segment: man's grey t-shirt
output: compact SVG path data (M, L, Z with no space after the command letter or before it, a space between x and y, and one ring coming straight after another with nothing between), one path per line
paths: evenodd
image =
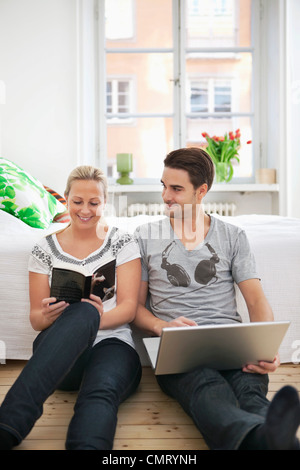
M247 279L258 278L254 258L245 232L238 227L211 216L210 228L203 242L192 250L187 250L172 229L169 218L165 218L155 222L138 227L135 234L139 244L142 258L142 280L149 282L150 308L154 315L164 320L169 321L180 316L184 316L196 321L199 325L235 322L241 322L241 318L237 311L234 283L239 283Z

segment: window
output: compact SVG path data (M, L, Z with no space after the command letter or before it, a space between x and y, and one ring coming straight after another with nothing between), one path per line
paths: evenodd
M133 112L133 90L132 81L125 78L113 79L108 78L106 84L106 109L108 124L117 123L123 124L133 121L127 115Z
M128 152L133 154L134 161L133 176L137 182L150 179L160 180L164 156L175 148L194 145L201 146L205 144L201 133L206 132L212 135L220 135L240 128L242 137L240 153L241 163L235 169L235 181L254 181L255 168L253 156L253 146L243 144L253 139L256 117L253 109L256 60L254 53L252 26L253 9L258 7L257 0L188 0L184 2L177 0L122 0L105 0L106 33L104 58L106 77L106 91L104 115L106 121L101 120L106 130L106 146L104 160L111 169L114 164L117 153ZM129 18L128 24L124 27L124 18Z
M209 79L204 80L192 80L190 86L190 109L191 113L199 113L203 112L210 113L222 113L231 112L232 106L232 86L230 80Z

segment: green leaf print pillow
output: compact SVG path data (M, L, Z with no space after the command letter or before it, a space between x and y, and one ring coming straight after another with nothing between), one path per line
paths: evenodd
M47 228L57 214L65 212L66 207L47 191L39 181L14 163L6 159L0 157L0 209L13 215L32 227L42 229Z

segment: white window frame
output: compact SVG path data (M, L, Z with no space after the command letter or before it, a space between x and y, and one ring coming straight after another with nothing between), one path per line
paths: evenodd
M180 0L173 0L173 47L157 49L138 49L132 48L107 50L105 46L104 29L104 0L95 0L98 25L98 40L97 47L99 60L98 87L98 123L99 127L97 147L98 151L97 164L105 169L107 160L106 151L107 140L106 133L106 78L105 57L106 53L142 53L149 52L174 53L174 106L173 113L140 113L134 112L127 118L160 117L172 117L174 121L174 148L185 147L186 139L186 118L190 116L183 111L186 107L186 98L185 94L186 84L185 57L186 53L196 53L221 52L231 54L236 54L242 52L249 52L253 55L252 65L253 63L252 83L253 95L251 109L248 113L238 113L234 112L226 114L226 116L235 118L246 117L251 118L254 139L252 144L254 157L253 162L253 178L233 179L232 183L242 183L254 182L254 176L256 168L264 166L265 162L262 152L261 131L259 124L261 113L260 80L259 70L260 60L260 40L261 0L252 0L253 5L251 22L252 28L251 36L253 42L249 47L211 48L184 48L184 36L185 32L182 26L185 22L185 4ZM134 181L138 183L154 183L153 179L145 178ZM214 113L208 113L207 116L214 116ZM221 113L216 113L219 117Z
M200 117L220 117L225 116L229 118L236 118L249 117L252 124L252 133L255 137L252 144L253 152L252 151L253 158L252 163L253 173L251 178L241 178L233 177L231 184L238 183L251 183L255 181L255 171L261 164L263 160L261 149L262 149L259 121L260 113L260 77L259 72L260 60L260 33L261 11L261 0L252 0L251 23L251 38L252 44L248 47L226 47L222 48L210 47L183 47L184 39L182 36L181 63L181 68L184 72L184 67L185 55L189 53L199 55L211 52L218 53L225 53L231 56L235 54L248 52L252 54L252 100L250 112L244 113L245 112L217 113L191 113L181 114L181 122L180 126L183 138L182 147L185 141L186 131L185 121L187 117L194 117L198 115ZM185 7L184 2L181 2L181 17L184 25L185 23ZM186 88L182 86L181 100L185 103L185 97L184 95ZM185 34L184 28L181 28L181 35ZM185 83L187 79L185 71L184 75Z

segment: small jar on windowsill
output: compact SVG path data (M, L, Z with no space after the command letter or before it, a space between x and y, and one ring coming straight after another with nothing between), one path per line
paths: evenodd
M263 184L275 184L276 182L276 169L268 168L261 168L256 171L256 183Z

